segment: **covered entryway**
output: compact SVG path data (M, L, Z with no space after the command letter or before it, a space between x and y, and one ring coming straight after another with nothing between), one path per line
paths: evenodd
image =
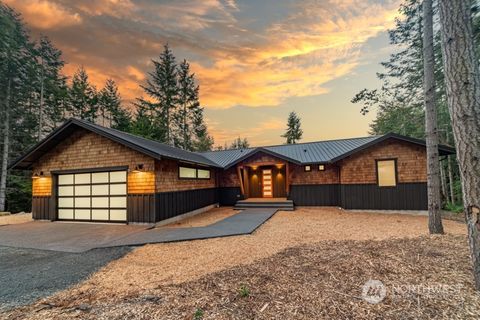
M59 173L57 176L57 214L58 220L92 221L105 222L126 222L127 218L127 170L93 171L84 173L83 171Z
M245 194L247 198L287 198L286 175L286 166L282 164L278 164L276 165L266 165L258 166L254 165L250 166L245 166L243 169L246 177L245 182Z

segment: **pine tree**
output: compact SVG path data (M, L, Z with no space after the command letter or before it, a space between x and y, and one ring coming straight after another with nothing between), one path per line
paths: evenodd
M87 74L84 68L80 67L73 76L71 86L69 90L68 100L71 116L90 121L92 124L96 120L98 113L98 99L96 89L94 86L89 83Z
M39 95L38 118L38 140L41 140L44 135L57 127L60 123L64 121L65 107L64 102L67 94L66 77L61 74L61 70L64 66L64 62L61 57L62 52L56 48L47 37L41 37L35 48L39 67Z
M32 87L35 83L35 77L36 63L34 55L33 45L23 24L19 15L9 7L0 3L0 93L1 111L0 118L2 126L1 130L2 134L1 148L0 195L0 211L6 210L7 183L10 179L8 175L7 167L9 159L16 154L18 148L23 146L23 143L17 143L17 132L21 133L25 113L23 108L30 105L34 97ZM29 123L29 128L35 127ZM15 122L14 126L10 125Z
M249 144L250 145L247 138L245 138L237 137L232 143L228 149L244 149L249 148ZM225 150L227 149L226 147Z
M203 113L203 108L199 107L194 109L193 116L193 120L192 124L194 136L193 145L193 151L211 151L214 144L214 139L208 133L207 127L204 120Z
M164 52L160 55L159 60L152 60L154 67L154 71L148 73L149 77L145 86L141 86L150 98L150 100L146 100L142 98L138 99L137 106L140 106L152 116L154 126L158 128L153 136L158 141L174 145L176 139L174 129L174 115L177 110L178 89L177 84L177 67L174 56L168 45L164 45Z
M103 126L107 126L113 128L124 131L128 131L131 119L129 114L122 106L122 101L115 81L111 79L107 79L104 88L99 92L98 99L98 114L99 116L97 121Z
M177 140L175 144L176 145L186 150L192 150L193 146L192 135L192 125L193 115L200 106L198 99L198 86L195 86L194 75L190 73L188 61L183 60L178 67L178 95L177 99L178 107L178 111L175 116L176 128L178 129L178 133L176 136Z
M303 134L303 130L301 128L301 120L293 110L289 115L287 122L287 128L285 134L282 135L282 137L286 138L286 143L289 144L294 144L301 140Z

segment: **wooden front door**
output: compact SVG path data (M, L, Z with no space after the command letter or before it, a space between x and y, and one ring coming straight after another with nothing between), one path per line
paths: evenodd
M272 176L272 170L270 169L263 169L262 172L262 182L263 197L273 197L273 192L272 187L273 189Z

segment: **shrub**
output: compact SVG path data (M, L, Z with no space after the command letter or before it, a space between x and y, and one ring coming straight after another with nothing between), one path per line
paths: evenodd
M202 319L204 315L204 311L202 310L203 309L197 308L194 314L194 320L200 320Z
M462 213L463 211L463 204L453 203L447 202L445 205L445 210L446 210L457 213Z
M240 286L239 291L239 295L242 297L248 297L250 294L250 290L247 286L243 284L243 285Z

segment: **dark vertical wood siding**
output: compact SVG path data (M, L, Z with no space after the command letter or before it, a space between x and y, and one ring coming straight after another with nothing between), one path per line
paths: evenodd
M241 191L240 187L222 187L218 188L218 196L219 204L223 206L233 206L238 200L242 200L243 198L241 195Z
M155 209L155 194L129 194L127 197L127 222L132 223L154 223L156 218Z
M285 169L285 165L281 168L277 168L276 166L272 168L273 191L273 197L280 197L282 198L287 196L286 191Z
M262 197L262 177L263 177L261 168L257 168L256 171L249 167L248 172L248 191L249 189L248 197L254 198L258 198Z
M336 184L324 185L291 185L291 189L289 199L293 200L295 205L300 206L340 206L346 209L366 209L389 210L427 210L427 194L426 183L404 183L399 184L395 187L379 187L375 184L356 184L340 185Z
M50 196L34 196L32 199L32 215L33 219L46 220L54 220L52 219L51 218L51 211L55 209L53 208L52 207L52 197Z
M340 191L341 193L341 206L346 209L370 209L393 210L427 210L427 188L426 183L402 183L394 187L379 187L375 184L357 184L341 185Z
M207 189L201 189L181 191L157 193L155 196L155 212L156 210L155 220L159 221L174 217L206 206L214 204L219 202L218 192L217 188L209 188Z
M289 199L293 200L295 205L302 206L339 206L339 184L325 184L323 185L291 185Z

